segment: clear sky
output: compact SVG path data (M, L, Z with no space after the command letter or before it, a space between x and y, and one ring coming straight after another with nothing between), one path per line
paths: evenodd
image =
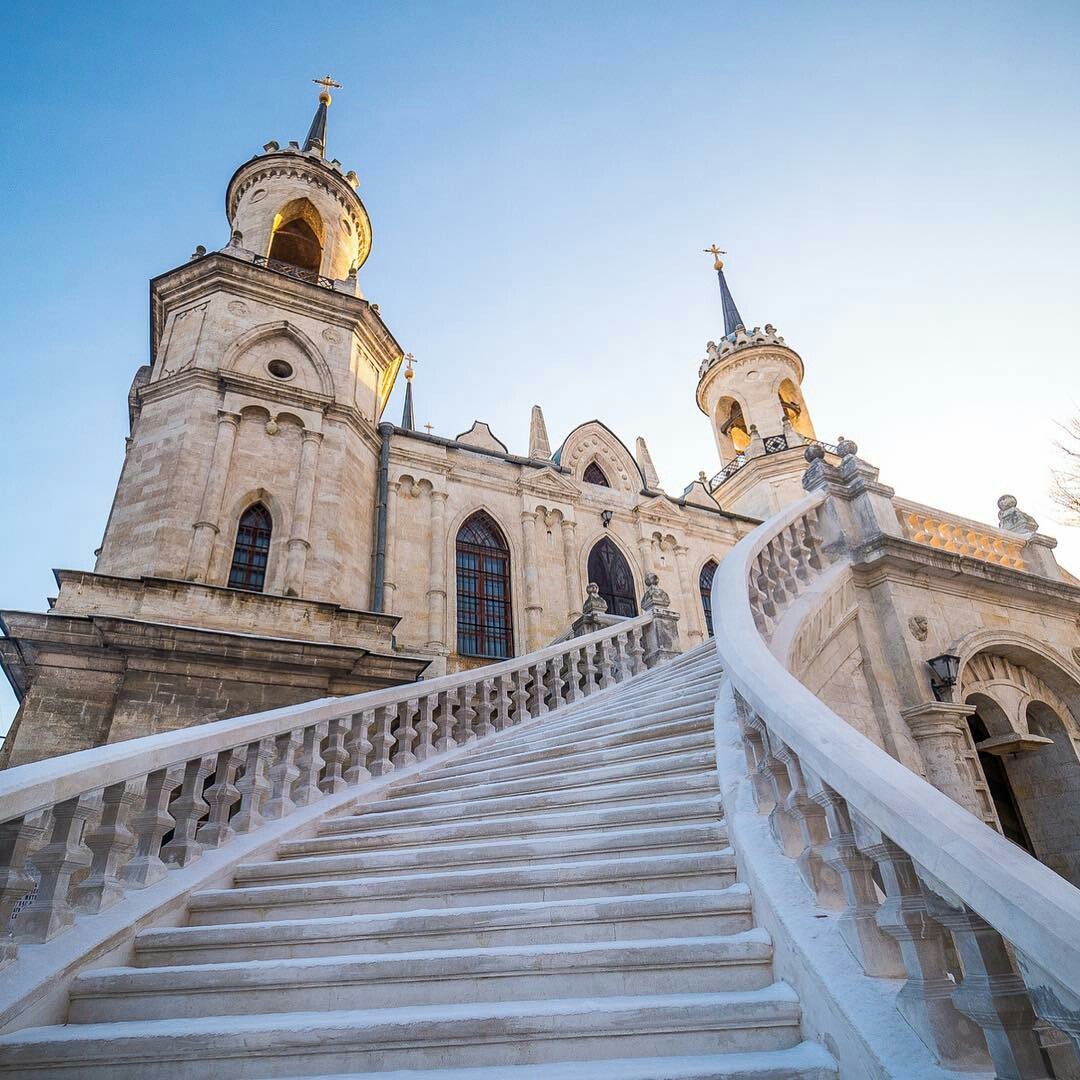
M1056 425L1080 406L1077 311L1080 238L1080 4L1058 3L479 2L458 3L8 4L0 86L5 138L2 316L0 607L44 611L54 568L91 568L121 463L130 377L148 355L147 279L184 261L196 245L225 245L224 187L233 170L269 139L302 139L316 101L311 78L329 70L343 85L330 109L329 153L358 172L375 239L361 282L399 340L418 357L416 419L451 437L483 418L514 452L526 450L530 405L543 404L554 446L576 423L599 416L628 442L643 434L669 492L719 467L710 431L692 396L705 342L723 333L718 293L706 245L727 248L727 278L748 324L774 323L806 361L805 393L820 436L849 435L900 494L992 522L997 495L1009 491L1059 540L1062 560L1080 573L1080 534L1058 523L1047 495ZM0 690L0 731L12 720L15 699ZM389 407L400 416L402 386Z

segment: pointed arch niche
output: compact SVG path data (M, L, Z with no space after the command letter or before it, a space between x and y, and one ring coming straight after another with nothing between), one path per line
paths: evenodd
M272 531L272 520L269 510L262 502L255 502L240 516L228 580L228 587L257 592L264 592Z
M610 538L604 536L594 545L588 557L587 570L588 582L597 584L600 594L607 604L608 614L632 617L638 615L634 578L628 562L622 552Z
M468 517L458 530L455 547L457 623L457 650L460 656L506 659L514 656L509 545L501 529L488 513L481 510Z

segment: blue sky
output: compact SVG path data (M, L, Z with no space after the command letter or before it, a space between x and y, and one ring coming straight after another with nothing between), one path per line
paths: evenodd
M525 450L531 404L543 404L554 443L576 424L597 415L629 442L644 434L668 491L718 467L710 431L692 396L705 341L722 333L715 278L701 249L714 241L727 249L728 280L748 324L774 323L806 361L805 393L821 436L849 435L900 494L991 521L997 495L1010 490L1060 540L1063 562L1080 571L1080 535L1057 523L1047 495L1056 424L1080 406L1076 297L1080 291L1079 7L1074 3L484 3L9 4L1 88L7 158L0 292L5 341L0 416L8 465L0 475L0 607L44 610L54 567L92 567L122 458L129 379L147 356L147 279L228 238L222 205L227 177L268 139L302 139L316 100L311 78L328 70L343 84L330 111L329 153L357 171L376 237L361 283L400 341L418 356L416 419L451 437L483 418L514 451ZM0 731L12 720L14 697L0 690Z

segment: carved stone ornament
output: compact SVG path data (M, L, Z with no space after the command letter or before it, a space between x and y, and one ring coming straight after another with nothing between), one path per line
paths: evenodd
M858 445L852 440L848 439L841 435L838 439L837 446L838 453L842 458L857 455L858 451Z
M599 587L596 583L590 582L587 586L587 596L582 606L582 614L606 613L608 609L607 604L599 592Z
M823 459L825 455L825 450L820 444L812 443L805 448L804 453L805 460L810 463Z
M248 311L248 306L242 301L238 300L234 300L228 303L228 310L235 315L245 315Z
M909 618L908 623L908 627L910 632L915 639L920 642L926 642L928 635L928 620L926 616L920 615L916 615Z
M277 434L279 430L279 426L274 419L269 419L266 424L264 429L269 436L273 436Z
M1038 522L1030 515L1019 509L1016 497L1009 494L1003 494L997 501L999 527L1012 532L1029 533L1034 533L1038 531Z
M343 340L340 332L333 328L328 327L322 331L322 337L328 342L334 344L338 344Z
M646 588L642 601L642 610L650 610L656 608L668 608L670 604L670 595L660 587L658 575L650 571L645 577Z

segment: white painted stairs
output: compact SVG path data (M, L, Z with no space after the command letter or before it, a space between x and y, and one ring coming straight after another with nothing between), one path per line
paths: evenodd
M546 720L489 738L470 754L387 789L379 802L357 802L343 815L322 820L315 837L281 843L276 861L238 865L232 887L193 894L186 926L145 930L136 937L132 966L92 970L74 980L67 1025L22 1030L0 1037L0 1076L125 1080L376 1076L386 1080L715 1080L824 1080L838 1073L826 1050L802 1038L799 1001L788 985L774 980L769 936L754 926L749 890L737 881L717 790L711 714L720 671L710 644Z

